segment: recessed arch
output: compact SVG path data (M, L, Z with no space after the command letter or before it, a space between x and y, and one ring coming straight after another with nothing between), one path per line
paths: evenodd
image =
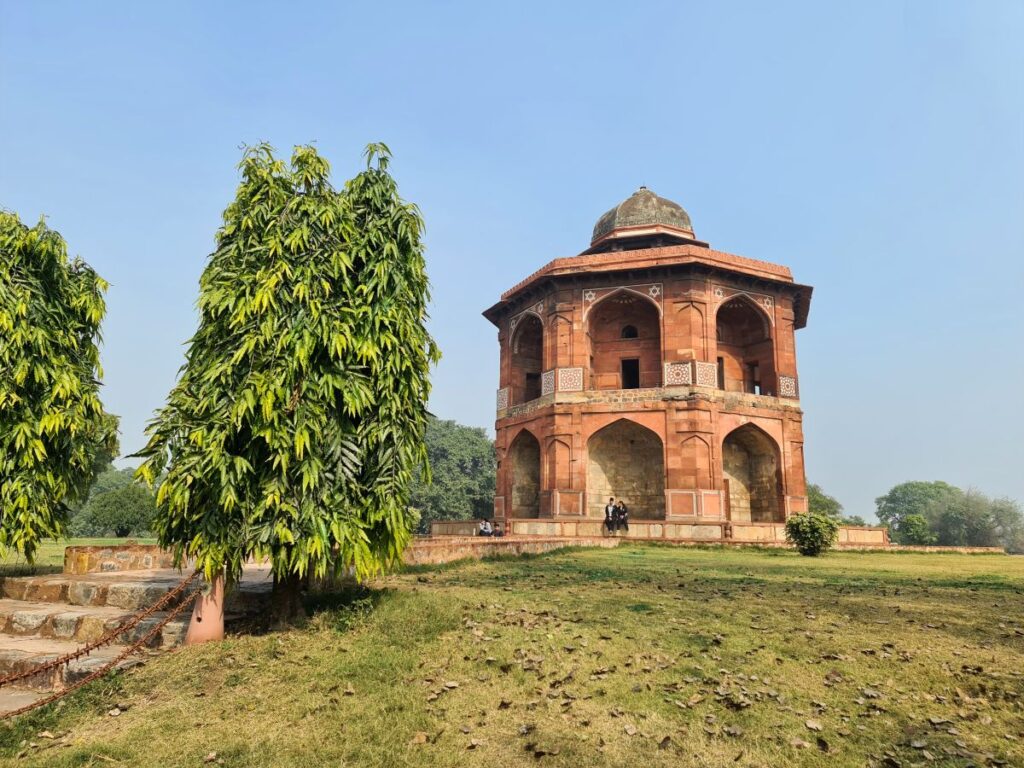
M541 397L541 375L543 367L544 337L543 323L540 317L531 311L519 316L516 326L511 335L509 344L510 360L510 395L511 405L520 404Z
M661 437L652 430L634 421L623 418L615 421L592 434L587 442L587 514L592 517L601 517L609 496L624 500L629 508L631 517L638 519L663 519L665 515L665 496L664 447Z
M505 459L509 481L510 515L514 518L539 518L540 503L541 450L539 440L527 429L523 427L511 442Z
M715 314L719 377L718 386L726 390L768 395L775 394L776 382L774 359L774 346L771 322L761 306L748 296L742 294L730 298L718 307Z
M661 308L649 295L623 288L604 297L591 308L586 317L586 337L588 345L591 389L631 389L661 386L662 376ZM629 327L636 335L626 335L623 331Z
M660 318L662 311L662 306L651 295L635 288L624 286L616 289L598 299L585 308L584 313L584 321L589 314L603 303L613 299L618 296L627 295L631 297L636 297L650 304L657 312Z
M730 432L724 439L721 454L729 520L736 522L782 522L784 518L781 477L781 453L775 440L757 425L747 423Z

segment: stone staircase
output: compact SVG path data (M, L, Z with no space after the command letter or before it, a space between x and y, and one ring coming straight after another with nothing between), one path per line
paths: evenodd
M182 575L172 568L104 573L56 574L0 578L0 677L28 670L77 650L83 645L96 640L157 601L181 582ZM76 682L115 658L129 645L142 639L166 616L166 612L156 612L131 629L114 644L95 649L91 653L57 669L0 688L0 714L17 709ZM258 610L265 602L271 587L269 573L265 568L252 567L226 602L227 620ZM158 653L183 643L192 611L188 608L164 626L149 643L146 654ZM122 661L117 668L126 668L144 662L145 654L137 654Z

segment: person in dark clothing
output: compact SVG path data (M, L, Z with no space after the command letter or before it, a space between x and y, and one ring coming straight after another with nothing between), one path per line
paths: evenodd
M609 533L614 533L616 528L616 506L614 502L614 498L609 498L608 504L606 505L605 510L604 525Z
M628 508L624 502L620 499L616 505L616 529L622 528L628 532Z

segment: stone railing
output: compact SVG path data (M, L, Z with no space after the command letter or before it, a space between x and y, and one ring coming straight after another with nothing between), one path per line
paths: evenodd
M721 403L728 407L739 407L799 410L799 403L795 399L724 390L711 387L688 385L671 385L662 387L651 387L632 389L597 389L574 391L550 391L540 397L520 404L497 409L498 418L518 417L528 415L540 409L556 404L616 404L657 401L678 401L696 397ZM499 405L504 401L499 397Z

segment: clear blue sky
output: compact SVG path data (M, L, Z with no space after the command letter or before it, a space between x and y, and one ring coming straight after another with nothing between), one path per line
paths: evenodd
M698 236L722 250L790 265L797 280L816 286L808 327L797 335L809 478L840 498L850 513L871 514L875 497L904 479L941 479L1024 500L1024 309L1024 2L980 2L512 3L38 3L1 1L0 6L0 204L33 223L41 213L111 284L104 332L105 404L122 418L124 452L140 448L144 424L171 387L195 322L196 287L224 207L234 195L240 144L268 140L286 154L294 144L313 141L333 163L338 183L357 171L366 142L387 141L402 193L424 210L434 297L431 326L445 356L434 377L434 413L493 430L497 361L496 331L479 314L505 289L550 259L582 251L597 217L643 183L688 208Z

